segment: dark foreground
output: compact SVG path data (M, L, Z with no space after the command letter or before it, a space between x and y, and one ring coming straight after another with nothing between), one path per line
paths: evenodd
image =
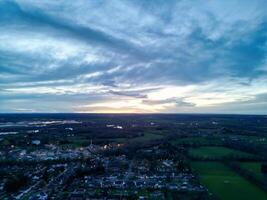
M267 116L231 115L155 115L83 114L0 114L0 199L120 199L224 199L231 200L237 199L248 200L252 199L263 200L267 199Z

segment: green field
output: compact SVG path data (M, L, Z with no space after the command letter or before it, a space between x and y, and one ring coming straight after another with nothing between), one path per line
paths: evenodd
M150 132L148 133L144 133L144 135L142 136L131 138L118 138L110 140L118 143L132 142L137 143L142 142L140 143L148 142L152 140L162 139L164 137L163 135L151 133Z
M156 134L152 133L145 133L144 136L142 136L131 139L131 142L147 142L151 140L153 140L162 139L163 137L163 135Z
M218 145L222 144L221 138L217 137L210 138L202 137L188 137L184 138L180 138L176 140L170 142L174 145L183 145L181 144L190 145Z
M193 148L189 149L189 155L193 157L197 157L215 159L220 159L224 157L235 156L245 158L250 158L254 157L254 155L244 152L228 148L224 147L211 146L207 147Z
M174 145L188 144L189 145L196 144L203 145L210 144L210 143L206 138L200 137L189 137L185 138L181 138L170 142Z
M265 179L267 180L267 176L262 173L261 170L261 163L257 162L243 162L239 164L241 165L241 167L246 169L251 172L253 172L256 176L260 178Z
M207 186L209 192L217 196L223 200L238 200L236 199L249 200L253 199L262 200L267 200L267 194L259 188L246 180L245 179L229 169L229 168L218 162L192 162L192 167L199 175L201 183Z

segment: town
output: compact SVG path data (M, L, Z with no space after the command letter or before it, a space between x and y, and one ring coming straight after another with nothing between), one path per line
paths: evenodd
M33 119L27 121L18 119L14 120L11 116L7 115L1 117L0 129L1 157L0 163L1 167L0 194L0 199L37 199L41 200L52 199L68 199L72 200L85 199L220 199L220 195L205 179L206 168L214 165L218 167L209 170L217 170L221 167L229 171L246 183L248 188L254 189L265 196L266 186L266 179L260 177L265 177L267 172L265 144L267 140L265 135L249 136L249 132L242 132L242 127L227 126L228 122L233 122L238 119L225 116L141 116L115 116L103 115L99 116L83 115L67 120L63 118L74 116L56 115L48 116L42 115L33 117L39 120ZM256 174L242 167L247 163L260 166L261 171ZM222 185L231 186L231 177L224 177ZM266 122L265 117L257 117L258 124ZM233 133L235 129L239 129L240 135Z

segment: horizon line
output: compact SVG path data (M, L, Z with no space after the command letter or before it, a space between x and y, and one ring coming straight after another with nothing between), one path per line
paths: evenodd
M87 115L85 114L92 115L248 115L263 116L267 116L267 112L266 114L260 114L254 113L256 114L246 113L181 113L144 113L122 113L116 112L104 113L84 112L0 112L0 115L9 114L17 114L21 115L25 114L29 115L30 114L52 114L50 115L57 114L78 114Z

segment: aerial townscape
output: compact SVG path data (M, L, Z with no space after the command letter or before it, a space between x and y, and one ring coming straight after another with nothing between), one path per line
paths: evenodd
M266 199L267 183L267 153L266 116L214 115L163 115L91 114L0 114L0 148L1 161L0 199L42 200L51 199L68 199L72 200L85 199L233 199L241 195L243 199Z
M0 0L0 200L267 200L267 0Z

